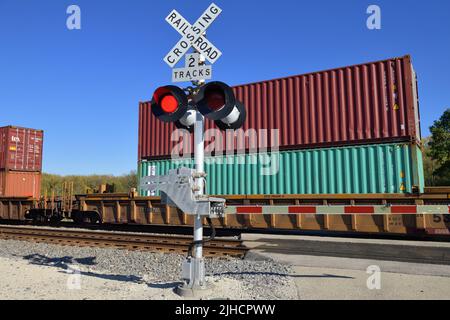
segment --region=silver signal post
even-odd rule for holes
[[[205,177],[204,164],[204,116],[196,109],[196,120],[194,126],[194,155],[195,167],[197,174],[196,182],[197,190],[197,195],[204,195],[205,182],[204,175]],[[194,233],[194,241],[201,241],[203,238],[203,228],[202,217],[198,214],[195,220]],[[201,243],[195,247],[195,257],[201,259],[203,250]],[[203,79],[197,82],[193,82],[194,85],[201,85],[206,81]],[[203,59],[203,55],[199,55],[200,59],[199,62]]]
[[[185,284],[178,288],[178,294],[186,296],[186,295],[193,296],[202,295],[203,290],[205,294],[208,288],[205,277],[205,265],[203,255],[203,216],[197,214],[194,218],[194,252],[193,257],[188,257],[183,265],[183,277],[186,281]],[[195,194],[202,197],[205,193],[204,148],[204,116],[196,109],[196,117],[194,125],[194,158],[196,175],[195,182],[196,189]],[[194,55],[196,67],[200,66],[204,58],[196,50]],[[206,79],[198,79],[191,83],[197,87],[203,85]]]

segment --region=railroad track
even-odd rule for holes
[[[106,232],[83,230],[74,230],[47,228],[41,228],[17,226],[0,226],[0,239],[27,241],[71,246],[86,247],[96,247],[146,251],[183,254],[187,253],[188,247],[192,241],[192,237],[186,236],[176,236],[145,234]],[[216,239],[207,243],[203,247],[204,256],[209,256],[222,257],[227,256],[243,258],[249,249],[242,245],[242,240],[222,239]]]

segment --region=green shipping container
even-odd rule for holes
[[[380,144],[376,145],[289,151],[266,154],[250,154],[205,158],[205,168],[207,175],[207,193],[213,195],[251,195],[262,194],[266,195],[297,194],[364,194],[387,193],[413,193],[413,186],[417,187],[419,192],[423,192],[424,184],[424,177],[422,151],[418,146],[409,144]],[[186,160],[164,160],[141,162],[138,169],[139,177],[151,175],[166,175],[169,170],[184,166],[194,168],[193,159]],[[145,195],[141,190],[141,195]]]

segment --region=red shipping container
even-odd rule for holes
[[[0,169],[23,171],[31,171],[38,172],[42,171],[43,143],[43,138],[44,134],[42,130],[23,128],[12,126],[9,126],[0,128]]]
[[[36,199],[40,198],[41,184],[41,172],[26,172],[14,171],[0,170],[0,197],[30,197]]]
[[[247,118],[242,132],[227,134],[224,139],[213,138],[215,150],[255,151],[262,146],[278,144],[281,150],[366,144],[401,142],[409,141],[419,143],[421,139],[416,75],[409,56],[397,58],[267,81],[237,86],[233,88],[238,99],[243,102],[247,109]],[[139,110],[139,141],[138,154],[139,160],[165,158],[169,157],[175,146],[181,144],[176,134],[171,142],[171,136],[175,129],[174,123],[163,123],[151,114],[150,102],[141,102]],[[193,152],[192,135],[188,149],[184,148],[186,155]],[[206,129],[215,128],[213,121],[206,120]],[[265,133],[260,129],[268,129],[268,140],[264,139]],[[278,135],[270,136],[275,133],[272,129],[278,129]]]

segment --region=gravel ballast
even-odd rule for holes
[[[60,270],[66,270],[71,266],[75,265],[88,275],[93,276],[97,273],[110,275],[132,283],[147,284],[152,287],[168,288],[180,281],[181,266],[185,257],[178,254],[169,254],[111,249],[64,246],[49,244],[10,240],[0,240],[0,257],[12,260],[25,261],[30,264],[56,268]],[[246,299],[298,299],[294,280],[289,276],[293,273],[290,267],[270,260],[254,261],[231,258],[206,258],[206,264],[207,280],[217,286],[217,298]],[[228,292],[227,286],[233,287],[233,293]],[[223,285],[223,290],[219,287]]]

